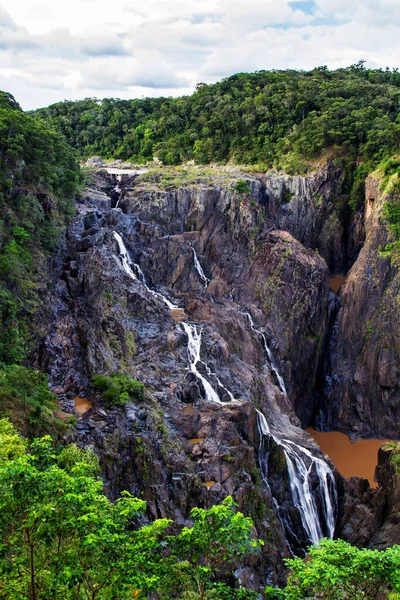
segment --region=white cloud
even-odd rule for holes
[[[153,0],[138,5],[129,0],[71,0],[62,3],[54,0],[14,0],[0,7],[0,87],[14,94],[25,109],[68,98],[74,99],[94,95],[128,98],[137,96],[178,95],[191,92],[198,81],[213,81],[237,72],[274,68],[299,68],[308,69],[325,63],[331,68],[346,66],[365,58],[371,66],[397,66],[400,62],[399,36],[400,32],[400,13],[397,0],[314,0],[307,3],[313,10],[306,10],[300,0]]]

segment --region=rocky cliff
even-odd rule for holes
[[[397,249],[385,251],[394,240],[385,216],[385,205],[394,198],[390,182],[382,186],[382,177],[373,173],[366,182],[366,242],[348,276],[341,295],[341,307],[334,326],[325,372],[324,403],[322,421],[331,428],[352,432],[369,437],[384,436],[398,438],[400,430],[399,367],[400,353],[398,325],[400,316],[398,298],[400,282]]]
[[[312,536],[307,528],[307,510],[298,511],[288,464],[302,471],[303,483],[315,496],[313,503],[316,518],[325,534],[329,531],[326,501],[330,502],[330,524],[336,510],[335,483],[321,476],[322,454],[309,436],[302,431],[293,407],[308,415],[314,411],[315,356],[319,351],[319,341],[326,327],[328,299],[328,269],[323,259],[277,226],[266,205],[266,181],[248,177],[250,192],[238,192],[235,177],[222,185],[193,185],[169,190],[135,179],[124,181],[116,199],[114,184],[100,171],[77,206],[77,215],[69,228],[52,304],[54,317],[37,352],[36,365],[45,370],[65,412],[73,412],[75,396],[90,397],[94,406],[76,423],[80,441],[94,446],[101,459],[107,493],[114,498],[124,488],[147,499],[149,516],[173,516],[183,524],[194,505],[208,506],[231,493],[243,511],[253,516],[258,533],[265,542],[263,553],[254,563],[238,569],[237,576],[255,587],[282,581],[284,571],[282,559],[293,550],[302,552]],[[120,408],[106,406],[90,385],[94,374],[109,374],[119,370],[146,384],[146,400]],[[258,411],[262,411],[274,436],[264,434]],[[219,400],[214,402],[206,386],[210,386]],[[125,261],[118,235],[124,245]]]
[[[333,535],[335,528],[351,540],[354,526],[348,525],[348,509],[362,498],[366,507],[357,524],[376,506],[375,493],[365,495],[359,484],[346,485],[301,426],[309,425],[318,410],[325,421],[346,429],[361,421],[360,433],[371,433],[375,421],[366,401],[350,401],[362,379],[357,361],[363,344],[359,317],[349,325],[363,296],[366,314],[374,314],[389,280],[390,258],[383,256],[378,261],[381,286],[378,291],[365,275],[359,277],[361,293],[350,296],[352,273],[341,296],[341,307],[331,335],[331,328],[339,306],[328,286],[329,272],[342,271],[355,260],[364,235],[363,210],[350,222],[341,222],[336,201],[341,194],[341,171],[328,164],[312,177],[248,176],[240,173],[170,184],[147,176],[128,178],[116,186],[103,170],[97,172],[77,207],[77,214],[68,231],[53,293],[51,324],[37,351],[36,365],[46,372],[65,412],[73,412],[75,396],[90,398],[94,406],[77,421],[79,441],[94,446],[101,460],[107,493],[114,499],[124,488],[147,499],[149,517],[172,516],[184,524],[193,505],[208,506],[231,494],[244,512],[252,515],[259,536],[266,542],[261,556],[236,569],[236,577],[255,589],[284,580],[283,559],[324,535]],[[111,374],[119,370],[145,383],[146,400],[128,404],[123,408],[106,406],[90,383],[94,374]],[[377,204],[367,212],[367,242],[352,270],[356,274],[377,243],[385,245]],[[394,374],[390,356],[381,353],[376,360],[378,377],[392,381]],[[370,540],[386,518],[388,502],[362,541]],[[321,400],[321,380],[332,386]],[[368,377],[362,384],[366,398],[371,398]],[[343,361],[345,349],[352,361]]]

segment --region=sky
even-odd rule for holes
[[[212,83],[237,72],[275,69],[306,69],[326,65],[332,69],[351,65],[362,59],[371,68],[400,67],[400,0],[145,0],[141,2],[128,0],[0,0],[0,89],[11,92],[25,110],[45,106],[61,100],[94,97],[136,98],[146,96],[175,96],[191,94],[198,82]]]

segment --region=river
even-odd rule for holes
[[[339,471],[344,477],[348,478],[355,476],[368,479],[371,487],[376,488],[377,484],[374,480],[374,474],[377,463],[377,457],[378,451],[382,444],[389,440],[377,439],[359,439],[353,444],[348,436],[342,433],[333,431],[329,432],[320,432],[311,427],[306,430],[314,439],[318,444],[323,452],[329,456]]]

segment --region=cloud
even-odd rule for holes
[[[108,0],[71,0],[61,3],[48,0],[14,0],[7,4],[7,10],[0,7],[0,87],[14,93],[24,108],[31,108],[65,98],[76,98],[94,95],[114,96],[128,98],[137,95],[177,95],[191,92],[198,81],[212,82],[236,72],[275,68],[297,68],[308,69],[323,64],[333,68],[347,66],[363,58],[372,66],[397,66],[400,62],[399,36],[400,32],[400,13],[397,0],[149,0],[137,7],[127,0],[114,0],[112,7]]]
[[[120,37],[111,33],[102,34],[101,32],[90,36],[84,36],[84,39],[80,43],[79,48],[82,53],[88,56],[125,56],[129,55],[129,50],[124,45]]]
[[[15,23],[9,14],[0,6],[0,28],[3,28],[16,29],[17,27]]]
[[[92,60],[85,64],[81,71],[81,76],[80,87],[102,90],[125,90],[132,87],[139,87],[155,89],[165,89],[182,88],[186,87],[189,83],[185,77],[176,75],[172,67],[167,64],[157,52],[148,52],[139,55],[135,58],[131,57],[120,60],[116,63],[114,59],[109,58]]]

